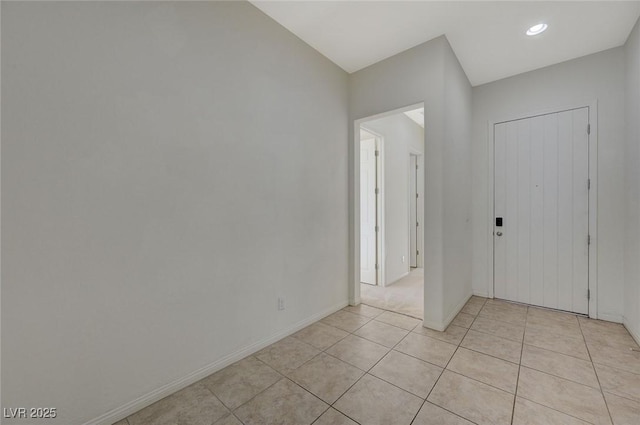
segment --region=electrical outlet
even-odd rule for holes
[[[285,308],[285,301],[283,297],[279,297],[278,300],[278,310],[284,310]]]

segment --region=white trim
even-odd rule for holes
[[[420,171],[424,171],[419,165],[424,164],[423,153],[409,146],[409,156],[416,156],[416,163],[419,167],[416,173],[417,182],[416,185],[416,192],[422,195],[417,202],[418,211],[423,211],[422,218],[424,217],[424,203],[419,203],[424,201],[424,178],[424,174],[422,175],[422,179],[418,178],[420,175]],[[424,238],[424,234],[423,229],[424,225],[421,221],[417,214],[416,217],[421,224],[417,232],[416,241],[416,248],[421,254],[417,256],[416,264],[416,268],[424,268],[424,263],[423,259],[424,253],[424,248],[423,244]],[[411,171],[409,174],[409,178],[411,178]],[[411,221],[409,211],[409,222]],[[421,187],[423,191],[419,191]],[[409,241],[409,248],[410,246],[410,239]]]
[[[374,131],[369,129],[364,125],[359,126],[375,137],[376,148],[379,152],[378,160],[376,162],[376,184],[379,189],[379,195],[377,198],[377,224],[379,228],[379,232],[376,236],[377,240],[377,253],[378,259],[377,282],[376,286],[386,287],[385,258],[386,253],[385,246],[385,216],[384,199],[385,195],[384,180],[384,165],[385,149],[384,136]],[[360,178],[358,174],[357,178],[359,191]],[[359,138],[357,148],[359,153],[360,145]],[[360,216],[358,214],[358,226]],[[360,240],[357,241],[359,247]],[[358,269],[358,276],[360,272]]]
[[[625,328],[640,347],[640,334],[637,333],[633,331],[633,327],[632,327],[627,323],[627,319],[628,318],[624,317],[622,323]]]
[[[589,178],[591,182],[591,188],[589,194],[589,233],[591,237],[591,244],[589,248],[589,282],[588,287],[591,294],[588,311],[590,318],[597,318],[611,317],[615,321],[621,322],[621,316],[598,315],[597,251],[598,247],[597,228],[597,204],[598,182],[597,176],[598,166],[598,104],[597,100],[578,102],[574,104],[552,107],[527,113],[520,113],[508,115],[499,119],[487,121],[487,129],[488,189],[488,215],[489,221],[486,246],[488,254],[487,275],[487,292],[490,298],[494,298],[494,240],[493,236],[494,222],[494,128],[495,124],[528,118],[587,107],[589,112],[589,123],[591,127],[589,138]]]
[[[599,316],[598,320],[600,320],[622,324],[624,319],[623,315],[616,314],[600,313]]]
[[[483,291],[473,290],[472,293],[472,295],[484,298],[492,298],[494,297],[490,297],[487,291]]]
[[[322,312],[305,319],[282,331],[272,336],[257,342],[224,357],[168,384],[162,386],[138,398],[85,423],[82,425],[110,425],[131,415],[161,399],[174,393],[250,355],[284,338],[317,321],[346,307],[349,303],[343,302],[335,306],[327,309]]]
[[[411,272],[411,270],[408,271],[404,273],[396,279],[393,281],[386,284],[385,286],[388,287],[396,283],[400,280],[408,276]]]
[[[423,326],[441,332],[445,331],[450,324],[455,318],[469,300],[474,294],[471,291],[452,311],[444,320],[443,323],[439,323],[428,321],[423,321]]]

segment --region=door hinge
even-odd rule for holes
[[[375,226],[375,232],[379,232],[379,226]]]
[[[416,227],[419,227],[419,222],[416,222]]]
[[[376,188],[375,190],[375,194],[378,195],[380,193],[379,188]]]
[[[416,255],[419,255],[419,250],[417,250],[416,253]]]
[[[590,300],[590,289],[588,289],[587,292],[587,299]]]
[[[587,126],[587,134],[590,135],[590,130],[591,128],[589,123]]]
[[[418,168],[418,164],[416,162],[416,171]]]
[[[379,266],[378,264],[375,264],[375,270],[378,270]]]
[[[588,238],[588,245],[592,244],[591,243],[591,237],[589,234],[587,240]]]
[[[379,150],[375,150],[375,155],[376,157],[379,156]]]
[[[416,194],[416,198],[420,197],[419,196],[417,192]]]
[[[591,181],[592,180],[588,179],[588,187],[589,191],[591,187]]]

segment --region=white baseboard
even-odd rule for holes
[[[162,386],[138,398],[87,422],[82,425],[111,425],[152,404],[224,368],[268,346],[337,311],[349,305],[346,301],[303,320],[284,330],[272,336],[257,342],[226,356],[168,384]]]
[[[490,298],[488,292],[486,291],[473,290],[472,295],[473,295],[484,298]]]
[[[640,347],[640,334],[634,330],[632,326],[630,326],[626,318],[626,316],[623,320],[623,325],[636,342]]]
[[[444,320],[442,323],[440,323],[429,321],[424,321],[422,326],[438,331],[445,331],[446,329],[456,316],[462,309],[467,302],[474,294],[471,292],[467,295],[463,299],[452,311]]]
[[[623,316],[615,314],[599,313],[598,314],[597,319],[600,320],[608,321],[618,323],[623,323]]]
[[[400,280],[406,277],[410,274],[410,271],[407,271],[407,272],[403,274],[389,283],[384,282],[386,283],[381,287],[386,287],[390,286],[394,284]]]

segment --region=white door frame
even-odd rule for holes
[[[424,205],[424,199],[418,198],[416,202],[417,210],[416,216],[417,220],[420,225],[417,231],[416,238],[416,250],[420,253],[417,257],[416,264],[416,268],[423,268],[423,256],[424,250],[422,245],[423,237],[423,228],[424,224],[422,221],[423,217],[419,215],[424,209],[420,207]],[[409,150],[409,156],[416,156],[416,163],[418,166],[418,170],[420,170],[424,163],[423,158],[423,153],[410,147]],[[424,186],[423,179],[420,179],[420,172],[416,171],[416,193],[422,193],[422,198],[424,198],[424,191],[420,191],[420,187]],[[409,175],[411,178],[411,171]]]
[[[376,271],[376,286],[385,286],[386,282],[384,270],[385,246],[384,237],[384,181],[384,137],[378,133],[366,127],[366,125],[360,125],[361,128],[375,137],[376,150],[380,151],[376,161],[376,185],[380,192],[376,198],[376,224],[379,229],[376,235],[376,251],[378,268]],[[360,180],[359,158],[358,159],[358,175],[357,182],[359,188]],[[358,146],[357,144],[358,154],[360,151],[360,139],[359,132],[360,128],[358,128]],[[358,256],[358,270],[360,270],[360,256]],[[358,214],[360,214],[360,204],[358,201]],[[360,224],[360,215],[358,215],[358,227]],[[362,240],[358,239],[358,248]]]
[[[353,161],[351,165],[353,169],[351,185],[351,189],[353,194],[353,225],[350,232],[351,248],[350,256],[353,262],[353,268],[349,280],[350,290],[349,304],[353,305],[357,305],[361,303],[360,292],[360,185],[360,127],[364,125],[365,130],[375,135],[377,134],[366,129],[366,122],[394,115],[418,108],[424,107],[424,101],[397,109],[359,119],[353,120],[353,136],[354,150]],[[384,180],[383,176],[385,167],[381,166],[381,179],[382,185],[380,188],[381,195],[379,198],[380,203],[384,198]],[[380,262],[380,270],[383,271],[385,260],[382,255]],[[384,232],[381,230],[381,248],[384,248]],[[381,281],[384,281],[384,273],[380,272]],[[381,156],[384,157],[384,150],[382,145],[381,150]],[[382,224],[384,216],[384,211],[382,211],[381,222]],[[422,220],[424,221],[424,206]]]
[[[589,317],[598,319],[597,248],[598,244],[597,231],[597,193],[598,189],[597,170],[598,121],[597,100],[547,108],[530,112],[504,116],[499,119],[491,120],[487,122],[488,204],[487,212],[489,221],[487,229],[487,243],[486,248],[488,253],[487,276],[488,294],[489,298],[494,298],[494,221],[495,217],[494,208],[494,173],[495,169],[494,158],[494,128],[495,124],[511,121],[587,107],[589,111],[589,123],[590,127],[589,144],[589,177],[591,184],[589,195],[589,232],[591,243],[589,247],[589,269],[588,273],[589,279],[588,287],[590,292],[589,307]]]

